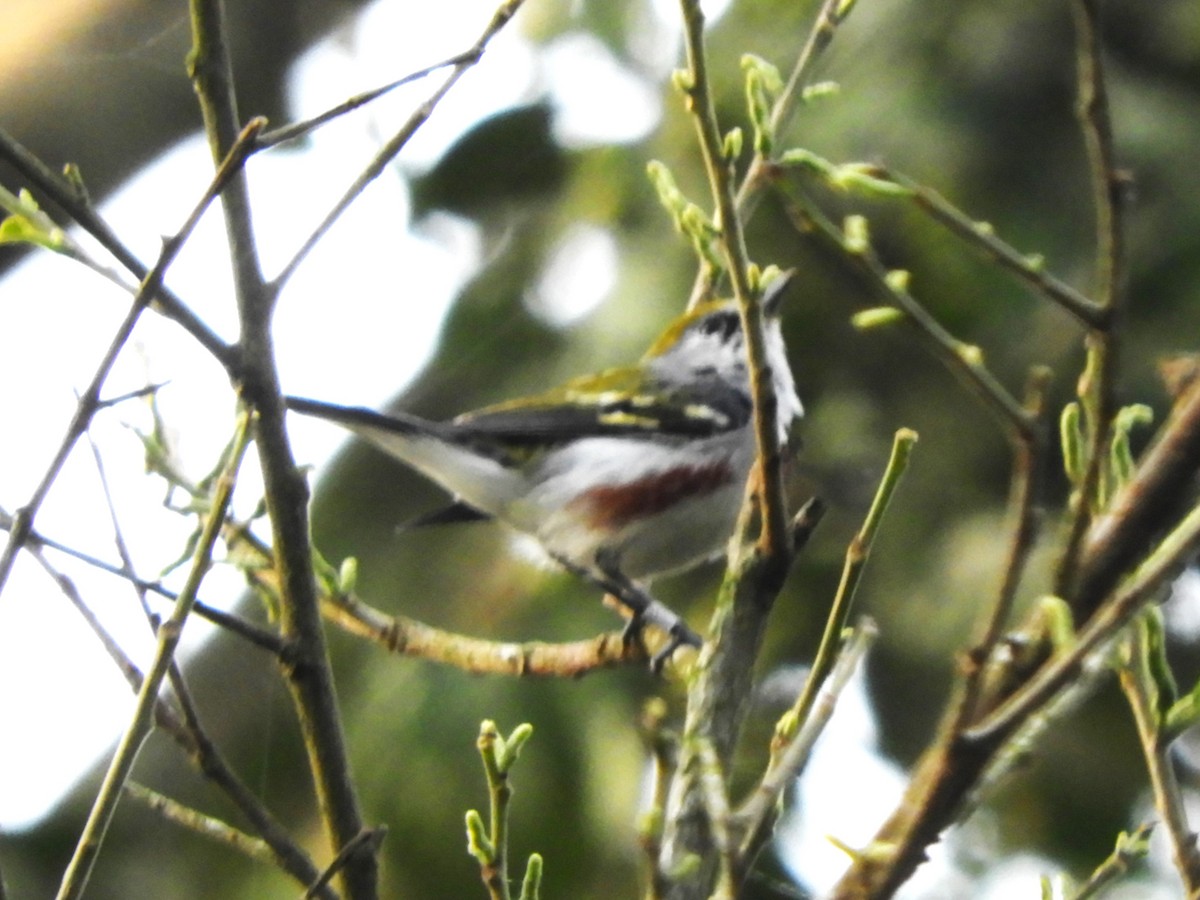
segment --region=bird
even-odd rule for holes
[[[702,647],[701,638],[675,613],[651,596],[645,582],[652,577],[679,572],[722,554],[733,532],[757,450],[750,376],[741,315],[736,301],[718,298],[698,304],[668,325],[637,364],[570,379],[556,388],[467,412],[447,421],[433,421],[407,413],[386,413],[293,396],[284,397],[288,410],[339,424],[442,487],[454,497],[450,506],[422,518],[422,524],[494,519],[534,539],[554,562],[612,595],[632,612],[623,636],[630,642],[647,623],[665,630],[669,640],[649,660],[656,673],[680,646]],[[764,314],[765,359],[777,399],[776,426],[783,445],[794,421],[803,415],[781,330],[780,301],[794,273],[789,270],[768,282],[758,302]]]

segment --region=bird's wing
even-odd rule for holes
[[[482,441],[495,440],[523,447],[530,451],[556,445],[581,436],[630,436],[651,433],[662,437],[684,439],[715,435],[740,428],[749,420],[751,409],[747,394],[717,378],[698,378],[685,386],[646,381],[645,370],[631,367],[578,378],[550,391],[464,414],[449,424],[463,437]]]

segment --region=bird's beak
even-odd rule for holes
[[[777,317],[781,311],[782,299],[792,281],[796,273],[796,269],[790,269],[783,272],[778,276],[764,289],[761,300],[762,307],[765,314],[770,317]]]

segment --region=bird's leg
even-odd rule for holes
[[[650,658],[650,669],[657,674],[676,649],[684,645],[700,648],[704,642],[677,614],[655,599],[643,588],[623,574],[610,555],[602,552],[596,555],[596,569],[585,568],[571,561],[555,556],[556,561],[570,572],[608,592],[633,613],[622,633],[622,640],[627,645],[639,637],[642,628],[647,622],[661,629],[668,634],[668,643]]]

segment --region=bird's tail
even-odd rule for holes
[[[286,396],[284,400],[287,408],[298,413],[334,422],[372,440],[382,440],[387,435],[393,435],[400,439],[408,439],[420,435],[439,437],[440,424],[404,413],[386,415],[366,408],[345,406],[300,397]]]
[[[287,408],[295,412],[331,421],[350,430],[393,457],[418,470],[482,513],[494,515],[519,491],[518,486],[510,483],[518,475],[496,460],[470,446],[456,435],[453,425],[428,420],[406,413],[382,414],[366,408],[344,406],[304,398],[284,397]]]

